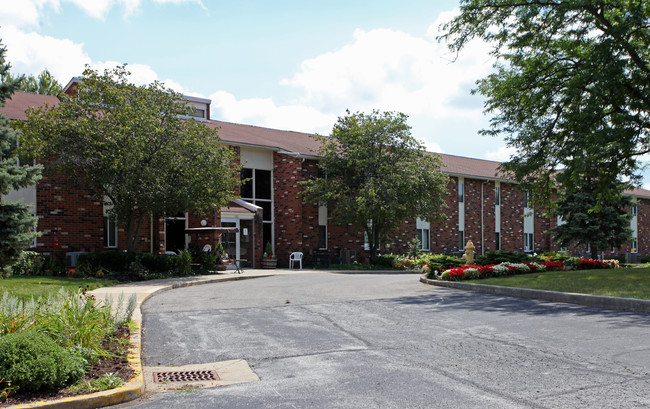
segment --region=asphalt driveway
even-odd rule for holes
[[[144,408],[164,407],[193,408],[588,408],[600,407],[617,408],[650,407],[650,315],[625,313],[571,305],[464,292],[421,284],[415,275],[354,275],[311,273],[178,288],[155,296],[143,305],[143,365],[186,365],[245,358],[261,381],[193,391],[157,394],[128,405]]]

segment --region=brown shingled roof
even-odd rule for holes
[[[318,156],[319,142],[313,138],[312,134],[274,129],[212,120],[207,123],[212,128],[218,127],[219,136],[226,143],[236,145],[246,145],[272,149],[309,156]],[[497,169],[501,162],[444,154],[438,154],[442,163],[443,171],[451,175],[502,180],[509,180],[498,174]],[[57,105],[59,101],[58,97],[17,91],[11,98],[6,100],[6,105],[0,108],[0,113],[11,119],[20,120],[26,120],[25,110],[29,107],[42,106],[46,104]],[[639,197],[650,198],[650,191],[638,188],[625,192]]]
[[[313,138],[311,134],[289,131],[279,130],[248,125],[237,124],[228,122],[211,120],[208,125],[214,128],[219,126],[218,133],[220,138],[225,142],[231,144],[239,144],[257,146],[268,148],[273,148],[302,155],[317,156],[320,144]]]
[[[53,106],[59,104],[59,99],[55,96],[47,95],[43,95],[19,91],[16,91],[11,97],[5,101],[5,106],[0,108],[0,114],[5,114],[8,118],[16,120],[27,120],[25,112],[28,107],[34,107],[43,106],[46,104]]]
[[[449,174],[461,176],[470,176],[493,179],[504,180],[508,180],[500,174],[497,169],[501,162],[478,159],[445,154],[438,154],[442,163],[442,170]]]

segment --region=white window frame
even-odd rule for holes
[[[430,240],[430,224],[428,221],[418,218],[416,220],[416,237],[420,242],[420,249],[423,251],[431,251]],[[424,239],[422,238],[426,237],[426,244]]]
[[[327,225],[328,213],[327,206],[321,205],[318,210],[318,230],[317,232],[318,236],[317,240],[320,245],[320,234],[321,228],[324,228],[325,236],[325,247],[320,247],[319,245],[319,250],[328,250],[328,230]]]
[[[524,252],[533,252],[534,250],[534,233],[524,233]]]

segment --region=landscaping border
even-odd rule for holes
[[[450,281],[428,279],[423,274],[420,278],[420,282],[431,285],[497,295],[536,299],[547,301],[582,305],[586,306],[630,312],[639,313],[650,313],[650,300],[644,300],[627,298],[600,296],[584,294],[557,292],[553,291],[518,288]]]
[[[70,408],[81,409],[91,409],[115,405],[137,399],[143,395],[145,386],[141,360],[141,341],[142,321],[141,308],[143,303],[153,296],[169,290],[197,285],[259,278],[272,276],[277,274],[262,274],[249,276],[217,276],[211,275],[187,277],[137,282],[111,287],[102,287],[106,289],[112,289],[115,296],[123,292],[127,299],[132,292],[138,296],[137,305],[132,318],[138,329],[130,335],[130,343],[127,355],[128,362],[135,374],[128,382],[117,388],[89,394],[67,397],[55,400],[41,401],[25,404],[14,405],[9,408],[22,409],[33,408],[46,409],[66,409]]]

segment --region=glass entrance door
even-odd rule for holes
[[[221,239],[222,244],[225,252],[228,254],[228,258],[235,259],[239,259],[238,253],[239,253],[238,245],[239,233],[223,233]],[[221,226],[224,227],[239,227],[238,220],[224,222],[222,219]]]

